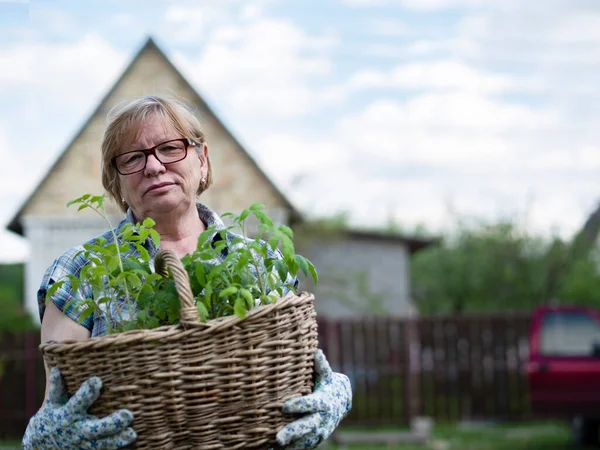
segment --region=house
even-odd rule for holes
[[[397,236],[393,237],[371,232],[345,231],[331,234],[307,224],[302,215],[273,183],[210,108],[195,89],[184,78],[153,40],[149,39],[137,54],[38,185],[24,202],[7,227],[29,240],[33,251],[26,264],[25,283],[26,308],[38,318],[36,295],[44,270],[65,250],[105,231],[107,226],[93,211],[65,207],[67,202],[85,193],[102,194],[100,144],[107,114],[114,105],[141,95],[165,93],[181,97],[195,105],[197,115],[204,127],[211,150],[211,157],[216,182],[202,197],[203,202],[218,212],[237,212],[255,202],[263,203],[276,221],[302,230],[303,238],[298,251],[315,263],[323,281],[315,288],[308,284],[318,298],[316,305],[319,314],[338,317],[369,313],[369,302],[377,307],[370,312],[403,315],[412,312],[410,303],[409,260],[412,253],[431,244],[430,241]],[[114,205],[107,205],[115,226],[122,215]]]

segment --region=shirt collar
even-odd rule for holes
[[[227,228],[220,216],[214,211],[202,203],[197,202],[196,205],[199,217],[203,222],[207,228],[212,226],[216,227],[210,238],[212,242],[219,231]],[[118,227],[119,229],[127,223],[135,224],[139,222],[133,213],[132,208],[127,208],[126,216]],[[148,251],[153,255],[158,251],[151,239],[147,239],[145,245]]]

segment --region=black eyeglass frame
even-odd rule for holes
[[[197,143],[189,138],[179,138],[177,139],[173,139],[160,143],[153,147],[146,149],[141,149],[129,151],[116,156],[111,159],[111,163],[120,175],[131,175],[145,170],[149,155],[153,155],[162,165],[167,165],[179,162],[187,157],[188,146],[196,147]],[[140,153],[140,152],[144,154],[145,158],[144,164],[142,168],[133,172],[122,173],[119,169],[116,160],[118,158],[131,153]],[[184,148],[185,150],[183,156],[179,159],[174,161],[162,162],[156,151],[157,148],[168,143],[178,141],[184,143]]]

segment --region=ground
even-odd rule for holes
[[[462,426],[439,425],[435,427],[432,437],[426,444],[406,444],[393,446],[359,445],[350,446],[348,450],[374,450],[379,448],[389,450],[563,450],[574,449],[570,441],[570,432],[568,424],[560,422],[537,422],[517,425],[513,424],[474,425]],[[334,450],[335,446],[329,445],[326,450]]]
[[[440,425],[436,426],[432,438],[427,444],[417,445],[399,445],[390,447],[369,445],[365,446],[350,446],[349,450],[376,450],[377,448],[389,450],[565,450],[574,449],[570,442],[570,432],[567,424],[559,422],[537,422],[517,425],[484,425],[458,426]],[[15,450],[20,449],[20,442],[0,443],[0,450]],[[322,446],[323,450],[334,450],[336,446]]]

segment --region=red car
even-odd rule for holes
[[[538,308],[533,315],[530,333],[530,352],[527,370],[532,408],[534,413],[541,416],[564,417],[572,421],[575,442],[579,444],[599,444],[600,404],[600,310],[577,306],[548,306]]]

